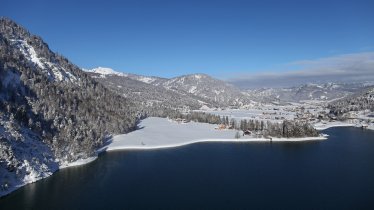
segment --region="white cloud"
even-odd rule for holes
[[[293,62],[289,64],[292,67],[299,69],[294,71],[287,71],[269,72],[253,74],[240,75],[228,80],[231,83],[240,87],[245,88],[268,87],[286,87],[311,82],[346,82],[369,81],[374,81],[374,52],[363,52],[365,53],[346,54],[332,57],[322,58],[314,60],[305,60]]]

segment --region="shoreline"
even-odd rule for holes
[[[217,125],[205,123],[192,122],[179,124],[180,123],[163,118],[150,117],[140,122],[140,127],[143,128],[127,134],[113,136],[111,142],[98,150],[99,151],[127,150],[131,149],[136,150],[159,149],[178,147],[191,144],[205,142],[230,142],[234,143],[255,142],[285,142],[310,141],[323,140],[327,139],[326,135],[322,135],[314,137],[285,138],[269,137],[244,136],[240,133],[240,138],[235,138],[238,131],[231,129],[217,129]]]
[[[75,167],[83,165],[90,163],[94,161],[98,158],[98,155],[90,157],[83,159],[79,159],[73,162],[66,164],[60,166],[58,170],[59,170],[71,167]]]
[[[328,122],[325,124],[321,123],[317,123],[312,126],[316,129],[316,130],[321,131],[331,128],[338,127],[350,127],[361,128],[362,125],[358,124],[344,122],[340,121],[335,121],[337,122]],[[374,130],[374,127],[370,127],[370,126],[364,129],[370,130]]]
[[[200,139],[194,140],[178,143],[173,144],[157,145],[148,145],[136,146],[132,145],[126,146],[118,146],[102,148],[101,151],[109,151],[107,152],[122,150],[145,150],[164,149],[180,147],[193,144],[200,143],[205,143],[209,142],[216,143],[237,143],[260,142],[295,142],[314,141],[318,141],[325,140],[328,138],[325,136],[320,136],[316,137],[312,137],[292,138],[272,138],[272,140],[271,140],[267,138],[258,138],[236,139]]]
[[[80,159],[71,163],[60,165],[57,170],[53,171],[47,176],[38,178],[32,182],[25,183],[15,186],[10,190],[6,192],[0,192],[0,199],[8,195],[22,187],[26,185],[34,183],[40,180],[48,177],[52,175],[59,170],[62,170],[66,168],[82,166],[90,163],[98,159],[98,155],[103,152],[109,151],[134,150],[145,150],[166,149],[179,147],[199,143],[213,142],[222,143],[245,143],[252,142],[256,143],[263,142],[293,142],[314,141],[328,140],[327,135],[323,135],[316,137],[289,138],[274,138],[270,141],[270,139],[266,138],[241,138],[237,139],[231,138],[203,138],[191,140],[186,140],[181,142],[175,143],[167,143],[163,145],[127,145],[113,146],[113,143],[118,142],[117,137],[131,134],[137,131],[130,132],[132,133],[113,136],[112,142],[96,150],[97,154],[94,156],[84,159]],[[325,130],[329,128],[336,127],[358,127],[354,124],[346,123],[342,122],[338,122],[338,123],[318,125],[313,125],[315,129],[320,131]],[[206,124],[204,123],[198,123],[201,124]]]
[[[90,163],[98,159],[98,155],[84,159],[80,159],[76,161],[66,164],[59,166],[56,170],[49,172],[51,173],[47,175],[42,177],[39,177],[34,180],[30,182],[28,182],[22,183],[13,187],[7,191],[5,192],[0,191],[0,199],[8,195],[26,185],[34,183],[43,179],[51,176],[56,172],[60,170],[66,169],[66,168],[82,166]]]

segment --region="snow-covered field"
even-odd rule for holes
[[[141,129],[135,131],[128,134],[114,136],[113,140],[105,149],[109,151],[127,149],[152,149],[167,148],[181,146],[199,142],[269,142],[271,139],[261,138],[251,138],[242,136],[238,139],[235,138],[236,130],[222,130],[214,129],[218,126],[204,123],[199,123],[193,122],[182,124],[163,118],[147,118],[140,123]],[[323,136],[319,137],[295,138],[272,138],[272,141],[295,141],[318,140],[323,140],[327,138]]]
[[[264,106],[262,107],[257,107],[246,109],[236,109],[214,110],[202,110],[205,112],[212,114],[223,116],[227,116],[234,119],[238,120],[247,119],[268,120],[273,121],[277,121],[279,122],[285,119],[291,120],[295,118],[295,112],[285,109],[280,109],[279,107],[273,106]],[[202,111],[200,110],[195,110],[198,111]]]
[[[346,127],[355,126],[355,124],[343,122],[337,121],[333,122],[327,122],[321,123],[321,122],[313,124],[314,128],[317,130],[323,130],[333,127]]]

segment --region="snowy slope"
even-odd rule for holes
[[[104,67],[96,67],[98,68],[88,69],[83,69],[84,71],[97,74],[101,77],[105,78],[107,76],[113,76],[113,75],[125,77],[142,82],[149,84],[151,84],[166,80],[166,79],[158,77],[149,76],[145,76],[128,73],[125,73],[114,70],[110,68]]]
[[[18,39],[9,39],[11,46],[18,49],[25,57],[28,60],[33,64],[42,69],[45,74],[47,75],[50,80],[58,81],[62,81],[73,82],[77,80],[76,76],[75,76],[70,72],[63,67],[55,63],[51,62],[45,58],[41,57],[37,51],[32,45],[28,43],[28,40]]]
[[[100,74],[94,73],[90,73],[93,78],[107,87],[112,90],[116,92],[135,103],[139,104],[139,107],[143,107],[148,110],[152,107],[161,107],[175,109],[183,109],[183,107],[188,107],[191,109],[199,109],[201,105],[198,98],[188,95],[182,95],[164,88],[161,86],[156,86],[137,80],[135,80],[125,76],[119,76],[115,74],[112,74],[104,76]]]
[[[127,76],[127,74],[115,71],[113,69],[104,67],[96,67],[98,68],[90,69],[82,69],[87,72],[95,73],[106,76],[107,75],[112,75],[123,76]]]
[[[239,90],[233,86],[228,84],[225,82],[211,77],[211,76],[204,74],[192,74],[173,78],[165,82],[157,85],[159,85],[171,90],[182,93],[189,93],[193,95],[197,96],[217,104],[219,106],[241,106],[246,105],[251,103],[250,99],[246,96]]]
[[[55,161],[53,152],[51,150],[47,145],[40,141],[40,136],[35,133],[2,115],[0,114],[0,197],[14,190],[20,186],[37,181],[38,180],[49,176],[58,169],[58,163]]]
[[[121,89],[122,92],[132,84],[131,92],[122,93],[126,95],[133,95],[133,92],[142,92],[142,95],[148,96],[147,95],[152,94],[155,96],[160,96],[159,100],[164,101],[169,100],[170,97],[165,97],[165,92],[169,95],[173,95],[174,101],[178,103],[179,99],[185,98],[184,102],[191,101],[184,105],[190,106],[192,98],[195,102],[191,104],[200,104],[200,106],[206,105],[212,107],[245,106],[253,102],[239,90],[223,81],[211,77],[205,74],[198,74],[186,75],[169,79],[150,76],[146,76],[124,73],[108,68],[101,67],[85,71],[92,73],[94,78],[101,82],[112,89]],[[137,89],[134,82],[125,79],[125,78],[138,81],[154,87],[147,86],[137,83],[139,91]],[[156,100],[155,98],[145,97],[145,100]],[[148,92],[140,91],[145,88],[149,89]],[[181,103],[177,106],[184,106]],[[121,76],[123,78],[121,82]]]
[[[322,84],[306,84],[294,87],[286,88],[268,88],[252,89],[245,91],[245,94],[250,97],[254,100],[261,102],[300,102],[309,100],[324,101],[328,102],[329,101],[347,96],[359,91],[366,87],[367,84],[359,83],[324,83]]]

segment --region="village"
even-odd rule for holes
[[[363,129],[374,129],[374,112],[369,110],[359,111],[350,111],[339,118],[333,114],[331,114],[327,106],[320,102],[311,101],[303,103],[291,103],[288,105],[265,105],[263,104],[245,109],[223,109],[215,108],[217,109],[204,110],[204,112],[217,115],[228,118],[229,120],[234,119],[238,121],[243,120],[253,120],[276,123],[281,123],[286,120],[289,120],[301,123],[309,123],[319,130],[325,128],[344,125],[349,126],[359,127]],[[226,125],[222,124],[217,127],[217,129],[234,129],[234,125]],[[249,135],[249,130],[248,132],[244,135]]]

